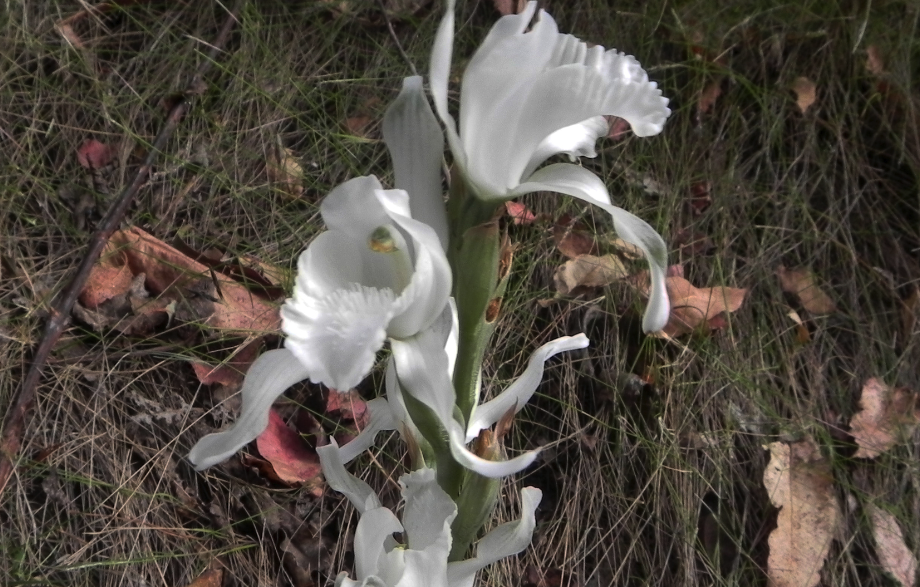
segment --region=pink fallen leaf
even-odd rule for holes
[[[110,163],[114,158],[116,154],[115,150],[111,147],[94,139],[88,139],[77,149],[77,158],[81,166],[88,169],[101,169]]]
[[[218,365],[212,365],[196,361],[191,362],[193,369],[200,383],[206,385],[221,384],[233,387],[239,387],[242,383],[246,373],[254,361],[261,346],[262,336],[249,343],[240,350],[228,361]]]
[[[920,421],[920,408],[917,401],[917,394],[905,388],[891,388],[878,378],[870,378],[864,384],[859,402],[860,410],[850,421],[850,432],[859,447],[854,455],[855,458],[874,458],[887,451],[900,441],[910,436]]]
[[[326,402],[326,412],[330,414],[337,414],[344,420],[355,422],[359,429],[363,429],[367,425],[370,415],[365,401],[356,391],[352,390],[345,392],[330,389],[327,395]]]
[[[319,458],[315,451],[309,448],[299,434],[287,426],[276,410],[270,410],[268,427],[256,440],[257,447],[260,455],[269,462],[280,480],[292,484],[306,483],[314,486],[320,484],[321,468]]]
[[[892,576],[904,587],[914,587],[918,563],[916,558],[910,549],[906,546],[902,530],[894,516],[890,513],[871,504],[866,504],[872,524],[878,558],[883,569]]]
[[[504,204],[508,215],[512,217],[513,223],[516,225],[527,225],[531,224],[536,220],[537,216],[522,203],[513,201],[509,201]]]

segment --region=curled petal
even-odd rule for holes
[[[542,498],[542,491],[532,487],[526,487],[521,490],[522,512],[519,520],[501,525],[491,531],[479,541],[476,548],[477,556],[466,561],[449,563],[447,572],[450,587],[472,587],[477,572],[503,558],[522,552],[531,543],[535,526],[535,512]]]
[[[526,183],[519,186],[512,192],[513,196],[538,191],[553,191],[570,195],[601,207],[611,215],[615,229],[621,238],[641,249],[649,261],[651,280],[651,289],[648,306],[643,319],[643,329],[647,332],[657,332],[664,328],[667,322],[670,309],[669,299],[665,286],[665,273],[667,265],[667,248],[661,236],[646,222],[634,215],[618,207],[611,205],[606,187],[598,177],[583,168],[574,165],[561,163],[550,165],[535,172]]]
[[[334,439],[330,439],[330,444],[317,448],[324,475],[329,486],[346,496],[360,514],[375,508],[382,507],[376,494],[368,484],[348,473],[344,466],[340,448]]]
[[[461,90],[460,134],[465,161],[464,171],[481,198],[507,199],[509,193],[550,156],[561,153],[582,156],[594,156],[593,142],[607,132],[602,115],[615,115],[627,120],[639,137],[660,133],[670,112],[665,98],[634,57],[598,46],[591,47],[573,36],[559,33],[555,20],[530,1],[522,14],[505,16],[496,23],[468,65]]]
[[[410,339],[390,341],[400,387],[431,409],[448,436],[450,449],[455,460],[464,466],[486,477],[495,478],[510,475],[522,470],[531,464],[536,457],[536,451],[526,453],[508,461],[490,461],[477,456],[465,447],[466,437],[462,426],[453,418],[454,392],[447,368],[447,355],[443,348],[437,344],[438,336],[431,331],[425,331]]]
[[[345,465],[372,446],[377,434],[382,431],[395,430],[399,424],[387,398],[378,397],[366,403],[369,414],[368,424],[355,438],[340,448],[340,458]]]
[[[400,480],[403,489],[402,493],[406,504],[403,514],[403,521],[408,537],[408,548],[414,550],[424,550],[447,535],[447,548],[442,559],[446,562],[450,544],[450,525],[457,513],[457,507],[446,492],[438,485],[434,469],[423,468],[402,476]]]
[[[523,408],[533,395],[542,379],[545,361],[558,353],[571,350],[585,348],[590,344],[588,339],[583,333],[575,336],[558,338],[540,347],[534,352],[524,373],[503,392],[493,399],[474,408],[466,432],[466,441],[469,442],[478,436],[480,431],[493,425],[512,408],[517,412]]]
[[[270,407],[276,398],[291,386],[307,378],[309,373],[290,351],[282,349],[265,352],[253,363],[245,377],[241,392],[242,403],[240,417],[229,429],[202,437],[190,451],[189,459],[197,470],[202,470],[227,459],[262,433],[268,425]]]
[[[355,569],[357,577],[362,580],[371,577],[379,577],[384,585],[390,585],[402,575],[404,562],[400,553],[394,553],[398,556],[389,556],[385,545],[395,532],[403,532],[403,526],[396,517],[389,509],[381,507],[363,511],[357,526],[354,539]]]
[[[411,216],[433,228],[441,241],[442,246],[446,251],[448,234],[446,213],[441,185],[441,164],[444,148],[444,136],[439,123],[433,113],[425,96],[421,76],[404,78],[402,91],[388,109],[384,117],[382,126],[383,136],[393,160],[396,188],[407,191],[410,198]]]

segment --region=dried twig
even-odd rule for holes
[[[25,419],[34,402],[35,392],[44,365],[52,349],[69,323],[69,317],[75,301],[86,282],[93,266],[99,257],[108,239],[117,228],[137,193],[146,180],[158,155],[188,111],[192,97],[200,93],[204,77],[209,71],[218,54],[226,43],[237,19],[243,0],[238,0],[226,19],[206,58],[202,61],[182,98],[171,110],[163,128],[155,140],[143,165],[139,168],[132,181],[115,201],[90,242],[89,248],[75,276],[53,306],[40,343],[33,356],[29,369],[5,418],[0,441],[0,496],[6,487],[14,469],[14,463],[20,448],[25,427]]]

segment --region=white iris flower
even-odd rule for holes
[[[646,331],[658,331],[666,325],[669,307],[664,281],[667,248],[655,229],[636,216],[611,204],[606,186],[596,175],[577,165],[563,162],[540,167],[551,155],[595,157],[595,141],[609,131],[604,115],[614,115],[625,119],[640,138],[660,133],[670,112],[667,101],[634,57],[598,46],[591,47],[573,36],[560,33],[553,18],[541,9],[534,21],[538,3],[531,1],[522,13],[499,18],[465,70],[460,96],[459,129],[448,110],[447,97],[454,29],[454,0],[450,0],[437,34],[431,58],[431,89],[437,113],[445,124],[450,151],[478,198],[506,200],[535,191],[551,191],[567,194],[603,208],[611,214],[616,231],[625,240],[642,249],[651,265],[652,291],[643,324]]]
[[[535,526],[535,512],[542,496],[540,490],[530,487],[521,490],[522,518],[497,527],[481,539],[476,546],[477,556],[466,561],[448,562],[452,542],[450,526],[457,513],[456,505],[437,483],[433,469],[424,468],[402,476],[400,483],[405,504],[401,521],[389,510],[383,506],[369,485],[345,471],[339,448],[333,439],[331,444],[317,449],[328,485],[347,497],[360,514],[354,542],[356,580],[350,579],[345,571],[337,577],[335,587],[471,587],[479,570],[503,558],[519,553],[530,544]],[[402,532],[407,544],[398,544],[392,534]]]

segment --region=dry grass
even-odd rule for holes
[[[766,539],[776,517],[761,482],[768,442],[813,435],[832,462],[840,500],[856,498],[822,575],[826,586],[886,585],[860,503],[879,502],[895,513],[914,552],[920,550],[920,475],[917,439],[872,462],[855,462],[844,431],[868,376],[920,390],[920,347],[915,331],[904,332],[901,301],[920,283],[920,143],[916,115],[917,10],[909,3],[776,5],[751,1],[720,9],[707,2],[617,4],[617,12],[596,0],[549,7],[564,31],[636,54],[672,99],[674,114],[661,138],[602,143],[599,158],[583,163],[605,176],[617,203],[652,222],[671,244],[681,229],[705,233],[715,248],[702,255],[671,254],[695,284],[750,287],[749,299],[723,332],[666,343],[639,335],[636,292],[615,284],[593,299],[563,300],[544,308],[536,301],[552,297],[552,270],[562,259],[544,225],[508,228],[519,247],[511,291],[487,370],[487,392],[495,392],[520,371],[532,348],[558,335],[587,331],[593,346],[556,362],[509,444],[519,449],[548,445],[537,467],[505,488],[510,497],[523,482],[545,491],[535,548],[494,568],[489,585],[521,585],[528,566],[562,572],[562,585],[764,585]],[[3,584],[186,585],[219,556],[233,585],[308,583],[298,572],[297,553],[312,564],[319,585],[350,564],[346,546],[355,516],[331,493],[321,499],[266,484],[234,463],[197,475],[183,458],[194,440],[224,422],[208,389],[199,385],[184,358],[224,355],[238,343],[176,329],[139,341],[75,325],[47,366],[16,476],[0,502],[0,580]],[[316,204],[331,187],[355,175],[389,173],[376,121],[363,138],[348,133],[345,120],[360,114],[378,120],[408,71],[372,2],[343,17],[319,3],[250,2],[224,55],[125,222],[198,248],[253,255],[285,268],[320,229]],[[217,3],[142,3],[74,26],[86,48],[73,48],[53,26],[81,8],[74,2],[11,5],[0,21],[0,307],[0,407],[9,405],[50,303],[80,259],[94,214],[73,212],[82,195],[104,211],[111,197],[76,164],[75,149],[88,137],[116,145],[120,155],[104,179],[116,194],[163,122],[162,99],[183,87],[225,14]],[[799,344],[774,272],[778,265],[811,267],[841,310],[810,322],[811,342]],[[292,150],[305,170],[305,196],[291,199],[266,173],[265,160],[278,143]],[[439,10],[395,22],[397,35],[422,72]],[[462,11],[456,57],[468,56],[496,15],[485,2]],[[602,236],[611,233],[610,221],[556,195],[524,198],[536,212],[582,214]],[[396,444],[364,461],[370,479],[395,503]],[[817,103],[802,115],[789,88],[799,75],[817,83]],[[864,67],[869,44],[885,55],[887,94]],[[712,204],[698,216],[687,203],[694,183],[711,182]],[[699,93],[719,79],[722,92],[710,111],[698,113]],[[307,404],[315,390],[304,387],[288,395]],[[642,180],[657,182],[658,194],[643,192]],[[706,449],[687,447],[703,437]]]

